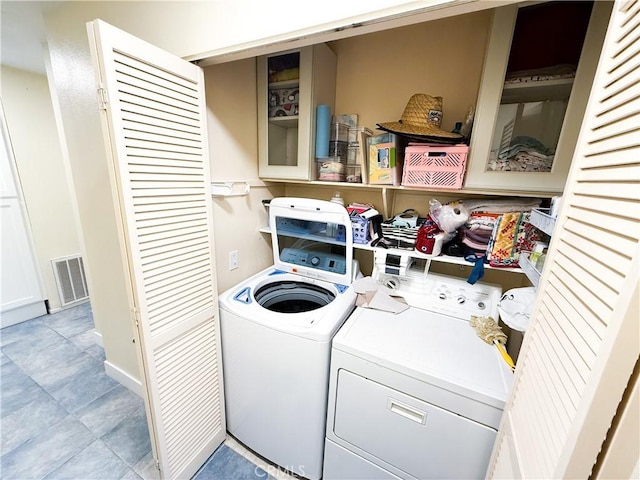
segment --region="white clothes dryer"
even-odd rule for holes
[[[284,469],[313,480],[321,478],[328,388],[331,340],[338,329],[353,311],[356,297],[350,283],[361,274],[353,258],[351,221],[345,207],[330,202],[299,198],[275,198],[270,203],[269,211],[274,257],[274,265],[221,294],[219,298],[226,419],[228,432],[257,453]]]
[[[480,339],[468,322],[470,315],[497,316],[497,306],[501,293],[500,287],[477,283],[473,286],[458,278],[430,274],[416,280],[408,276],[399,280],[382,274],[376,277],[383,283],[392,283],[400,289],[395,293],[404,296],[411,308],[397,314],[358,307],[334,338],[330,374],[330,385],[324,467],[324,480],[484,478],[506,400],[511,387],[513,374],[496,349]]]

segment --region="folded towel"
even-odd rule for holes
[[[478,212],[504,213],[513,212],[522,212],[531,211],[531,209],[539,207],[541,203],[541,199],[528,199],[507,198],[503,199],[489,199],[467,200],[463,200],[463,203],[471,213]]]

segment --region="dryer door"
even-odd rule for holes
[[[353,243],[351,221],[348,213],[343,206],[331,202],[304,198],[281,197],[273,199],[270,203],[270,224],[272,228],[272,241],[274,253],[274,265],[277,269],[346,286],[352,284],[353,266]]]
[[[370,455],[391,465],[413,477],[423,479],[477,479],[484,478],[497,431],[422,400],[342,369],[338,373],[337,394],[333,428],[336,436]]]

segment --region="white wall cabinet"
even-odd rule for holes
[[[514,5],[495,9],[479,94],[470,151],[465,187],[553,192],[561,192],[564,187],[607,25],[611,9],[610,2],[594,2],[589,17],[589,2],[567,2],[563,5],[550,3],[518,7]],[[559,8],[572,8],[572,20],[561,18]],[[545,48],[544,42],[554,29],[557,34],[552,47]],[[568,72],[568,64],[577,64],[574,75]]]
[[[329,105],[333,113],[335,98],[336,66],[336,56],[326,44],[318,44],[311,46],[267,56],[258,57],[257,62],[259,167],[259,177],[264,178],[301,180],[314,180],[316,175],[315,156],[316,106],[322,104]]]

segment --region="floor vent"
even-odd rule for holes
[[[53,267],[61,302],[63,306],[88,298],[89,295],[81,256],[72,256],[51,260]]]

